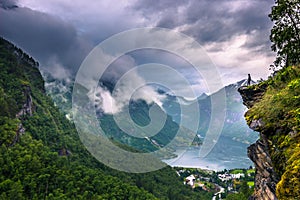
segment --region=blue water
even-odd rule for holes
[[[240,143],[227,138],[223,138],[221,137],[217,143],[212,151],[204,158],[199,158],[199,151],[200,147],[195,147],[183,148],[177,149],[175,153],[178,157],[174,159],[164,160],[168,165],[172,166],[176,166],[194,168],[198,168],[209,169],[218,171],[226,169],[243,168],[249,168],[249,166],[253,166],[253,164],[247,156],[247,148],[249,144]]]

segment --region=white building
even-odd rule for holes
[[[232,179],[232,176],[229,174],[225,174],[227,173],[223,174],[219,174],[218,176],[221,181],[227,181]]]
[[[194,175],[191,175],[185,178],[185,184],[192,186],[194,186],[194,182],[196,179]]]
[[[231,174],[232,178],[237,179],[241,179],[239,178],[244,177],[246,176],[242,173],[237,173],[239,174]]]

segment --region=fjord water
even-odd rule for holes
[[[175,154],[179,156],[175,159],[165,160],[166,163],[172,166],[176,166],[202,168],[206,168],[218,170],[237,168],[248,168],[252,163],[247,156],[247,147],[256,141],[258,137],[257,133],[250,129],[249,128],[244,119],[244,115],[246,109],[242,102],[241,96],[236,90],[241,87],[245,80],[242,80],[238,82],[227,86],[222,89],[226,91],[226,116],[221,134],[219,138],[216,142],[211,152],[203,158],[198,157],[200,148],[195,146],[190,147],[180,149],[176,149]],[[198,103],[200,112],[199,128],[197,132],[198,136],[201,135],[200,140],[203,141],[207,132],[209,123],[211,123],[211,97],[217,94],[204,95],[192,102],[184,101],[180,98],[169,95],[164,104],[164,109],[168,114],[172,116],[174,121],[180,124],[180,106],[188,106],[192,103]],[[182,125],[188,127],[187,123]],[[191,118],[189,123],[193,122]],[[184,116],[183,117],[188,118],[188,116]],[[218,120],[222,122],[222,119]]]
[[[212,151],[204,158],[199,158],[199,153],[200,147],[192,146],[193,147],[183,148],[177,149],[175,153],[178,157],[173,159],[165,160],[163,161],[172,166],[176,166],[194,168],[199,168],[217,170],[217,171],[226,169],[243,168],[247,168],[253,164],[247,156],[247,148],[248,144],[244,144],[236,141],[234,141],[229,138],[225,136],[221,136]]]

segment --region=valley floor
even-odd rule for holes
[[[231,199],[234,195],[242,199],[247,199],[253,191],[254,185],[254,180],[255,170],[251,167],[248,169],[233,169],[229,170],[217,171],[205,169],[195,168],[190,168],[176,167],[174,168],[177,172],[177,173],[181,178],[184,184],[190,186],[194,190],[212,192],[214,194],[212,198],[213,200],[218,199]]]

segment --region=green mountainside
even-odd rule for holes
[[[213,194],[202,191],[195,191],[184,185],[182,180],[170,166],[154,172],[142,174],[130,174],[114,170],[100,163],[90,155],[81,143],[74,126],[54,105],[50,97],[45,94],[44,83],[36,62],[21,50],[5,40],[1,38],[0,43],[0,154],[0,199],[201,199],[210,199]]]
[[[272,77],[266,81],[256,85],[239,89],[245,104],[249,109],[245,115],[248,125],[254,130],[260,132],[260,140],[248,148],[248,154],[255,164],[256,168],[256,187],[254,197],[260,199],[267,199],[267,197],[271,199],[300,199],[300,108],[300,70],[299,66],[289,66],[281,69]]]
[[[196,134],[190,130],[184,127],[180,127],[177,123],[175,123],[169,115],[166,116],[166,120],[163,127],[156,135],[149,137],[139,138],[131,136],[125,132],[120,129],[114,120],[112,115],[103,114],[99,119],[102,129],[105,131],[107,136],[114,139],[123,144],[128,145],[140,151],[147,152],[152,152],[160,149],[166,151],[158,157],[165,158],[171,158],[175,155],[171,154],[179,147],[190,144],[189,141],[193,141]],[[129,111],[132,118],[133,122],[141,126],[148,125],[150,121],[149,114],[150,107],[154,105],[148,105],[144,100],[138,100],[129,104]],[[180,128],[185,134],[186,138],[180,137],[175,137]],[[119,120],[127,123],[128,120],[123,117]],[[158,114],[165,114],[163,110],[160,110]],[[169,145],[172,139],[174,144]],[[140,134],[143,134],[143,130],[140,130]],[[161,149],[168,145],[165,149]],[[157,109],[161,109],[158,106]]]
[[[116,123],[112,114],[104,113],[101,107],[97,107],[96,112],[100,127],[102,128],[106,135],[110,139],[131,147],[142,152],[153,152],[161,149],[164,152],[157,155],[162,159],[172,158],[176,155],[173,153],[177,148],[189,146],[194,140],[194,144],[202,144],[198,137],[196,137],[196,133],[185,127],[178,125],[171,115],[167,113],[155,103],[147,104],[148,103],[141,99],[137,100],[131,100],[128,105],[128,111],[133,122],[130,122],[122,113],[115,114],[125,127],[130,127],[135,125],[146,126],[150,124],[151,120],[149,116],[150,110],[152,106],[156,107],[155,115],[166,115],[165,123],[161,129],[156,131],[158,133],[150,137],[134,137],[122,130]],[[72,104],[72,98],[73,80],[62,80],[54,79],[49,73],[45,72],[43,74],[45,81],[46,92],[51,96],[56,106],[60,108],[61,111],[65,113],[68,118],[72,118],[71,110]],[[99,83],[99,86],[111,92],[114,88],[114,84],[107,81]],[[149,135],[142,129],[138,129],[140,135]],[[184,137],[178,136],[177,132],[180,130],[185,133]],[[160,124],[152,124],[153,127],[160,127]],[[172,144],[169,143],[173,140]]]

